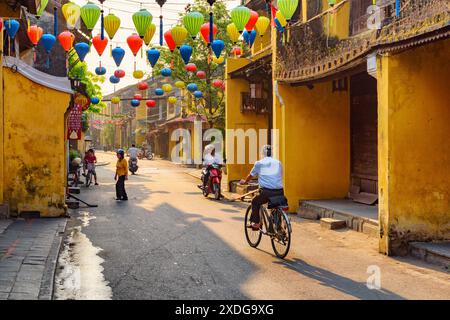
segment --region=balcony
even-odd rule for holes
[[[378,7],[377,11],[370,15],[366,14],[355,15],[355,3],[359,3],[359,7],[363,6],[366,0],[347,0],[350,4],[351,11],[348,29],[350,36],[341,39],[328,35],[323,26],[323,20],[327,13],[311,18],[308,22],[294,24],[289,29],[289,41],[284,42],[281,36],[277,36],[277,63],[275,67],[275,78],[281,81],[293,83],[307,82],[331,76],[337,73],[354,67],[364,62],[367,54],[376,50],[380,52],[394,50],[443,37],[450,36],[449,24],[450,20],[450,2],[443,0],[400,0],[400,12],[396,16],[395,2],[388,0]],[[361,14],[365,10],[359,10]],[[379,19],[375,20],[376,15]]]

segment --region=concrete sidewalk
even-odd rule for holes
[[[57,260],[64,231],[68,220],[64,218],[41,218],[39,219],[27,219],[3,220],[0,226],[4,226],[0,230],[0,300],[51,300],[53,293],[53,286]]]

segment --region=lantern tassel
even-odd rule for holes
[[[209,41],[208,45],[211,45],[213,41],[213,18],[212,5],[210,10],[209,17],[210,15],[209,20]]]
[[[101,40],[104,40],[104,11],[102,8],[101,13]]]
[[[163,17],[161,13],[160,17],[160,46],[163,46]],[[162,12],[162,6],[161,8],[161,12]]]
[[[54,36],[57,37],[57,35],[58,27],[57,29],[58,24],[57,9],[57,8],[58,7],[54,6]]]

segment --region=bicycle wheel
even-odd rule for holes
[[[277,257],[281,258],[281,259],[285,258],[289,251],[291,242],[291,234],[289,226],[289,222],[287,221],[286,217],[280,209],[277,209],[278,219],[274,224],[275,231],[275,235],[271,237],[271,241],[273,249]]]
[[[88,169],[88,171],[86,175],[86,187],[89,187],[92,181],[92,175]]]
[[[256,248],[259,244],[261,240],[262,236],[262,234],[261,230],[256,231],[249,227],[251,224],[250,220],[251,214],[251,204],[247,209],[245,217],[244,224],[245,233],[247,241],[251,247]]]

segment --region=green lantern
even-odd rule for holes
[[[250,18],[251,13],[250,9],[244,6],[238,6],[231,11],[231,18],[233,22],[238,30],[239,34],[240,33],[244,30],[245,26]]]
[[[188,31],[192,38],[195,39],[200,30],[201,27],[204,22],[204,16],[199,12],[189,12],[188,14],[183,17],[183,23],[185,27]]]
[[[153,18],[152,14],[145,9],[141,9],[141,10],[133,14],[132,18],[137,32],[139,35],[141,39],[143,39],[152,22],[152,18]]]
[[[38,18],[38,20],[46,8],[48,4],[49,0],[41,0],[40,3],[39,8],[38,6],[37,11],[36,18]]]
[[[336,0],[328,0],[328,3],[330,7],[332,7],[336,4]]]
[[[93,3],[89,2],[81,8],[81,18],[86,26],[88,30],[92,30],[95,26],[101,14],[101,11],[99,7]]]
[[[298,0],[278,0],[278,8],[279,10],[285,18],[288,23],[290,21],[298,6]]]

